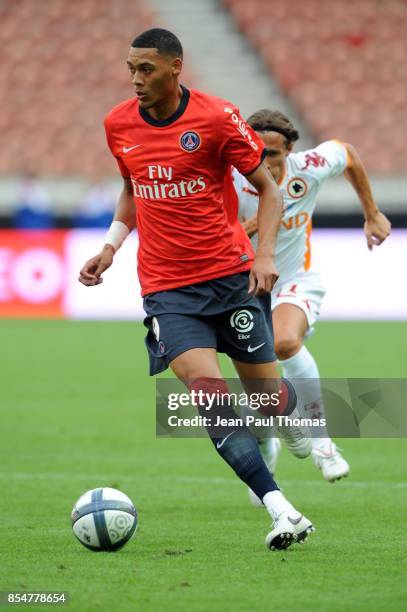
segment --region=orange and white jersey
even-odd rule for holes
[[[347,153],[343,144],[335,140],[330,140],[323,143],[313,149],[302,152],[290,153],[286,159],[285,173],[279,184],[283,198],[284,208],[276,245],[276,265],[280,274],[279,285],[292,277],[295,273],[308,270],[311,264],[310,240],[312,216],[315,208],[318,192],[326,179],[341,174],[347,166]],[[239,216],[240,222],[248,219],[257,213],[258,203],[258,196],[255,190],[245,177],[234,170],[233,177],[239,201]],[[255,250],[257,247],[257,233],[251,239]]]

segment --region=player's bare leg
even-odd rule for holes
[[[273,529],[266,537],[266,546],[271,549],[283,549],[289,547],[294,541],[303,541],[313,529],[312,524],[287,501],[279,489],[262,458],[257,442],[246,427],[237,428],[235,425],[222,426],[222,438],[211,425],[207,427],[208,434],[218,453],[230,466],[241,480],[247,484],[263,502],[273,520]],[[205,348],[196,348],[185,351],[169,364],[175,375],[187,385],[190,390],[202,390],[206,393],[228,393],[228,388],[223,380],[215,349]],[[210,413],[206,413],[214,420],[219,417],[231,421],[236,419],[236,414],[228,402],[220,401],[212,405]],[[200,407],[204,414],[206,405]]]
[[[205,377],[208,378],[219,379],[223,378],[217,356],[216,350],[212,348],[194,348],[182,353],[170,363],[170,367],[176,376],[189,387],[194,380]]]
[[[272,314],[273,326],[275,337],[275,350],[282,366],[284,361],[294,356],[302,347],[304,337],[308,329],[308,324],[307,319],[303,310],[297,306],[289,303],[284,303],[279,305],[274,309]]]
[[[310,379],[308,385],[303,385],[303,400],[306,416],[313,418],[324,418],[325,414],[317,364],[307,348],[303,345],[304,337],[308,329],[308,323],[304,311],[298,306],[288,303],[281,303],[273,310],[273,326],[275,337],[275,350],[283,370],[283,374],[289,379]],[[325,427],[323,431],[324,437],[312,437],[312,456],[315,464],[322,472],[324,478],[332,482],[348,475],[349,471],[349,465],[341,455],[335,444],[329,436],[328,432]]]

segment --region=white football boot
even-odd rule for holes
[[[265,542],[266,547],[271,550],[280,550],[285,549],[292,545],[294,542],[303,543],[307,538],[315,529],[312,524],[307,518],[300,514],[295,512],[293,516],[290,516],[290,512],[286,511],[281,513],[274,522],[273,528],[266,537]]]
[[[315,464],[321,471],[324,479],[330,482],[333,482],[349,475],[350,467],[348,463],[341,455],[334,442],[329,441],[329,443],[322,448],[312,450],[312,457]]]
[[[289,423],[295,421],[300,422],[301,419],[306,417],[301,389],[297,384],[296,393],[296,406],[289,415],[282,419],[283,424],[277,426],[277,430],[281,439],[284,441],[289,451],[298,458],[306,458],[311,454],[312,448],[311,433],[309,428],[298,425],[291,424]],[[279,417],[277,417],[275,422],[279,423]]]
[[[271,437],[259,441],[259,448],[266,464],[271,474],[274,475],[276,468],[278,457],[281,450],[281,443],[278,437]],[[259,497],[248,487],[249,499],[253,506],[258,507],[263,507],[263,504]]]
[[[311,437],[306,435],[307,432],[303,430],[303,428],[293,425],[285,424],[277,427],[280,436],[284,441],[289,451],[298,458],[306,458],[311,454],[312,448],[312,444]],[[292,414],[288,416],[291,419],[299,418],[297,410],[294,410]]]

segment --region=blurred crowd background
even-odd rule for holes
[[[115,163],[105,144],[103,118],[113,105],[132,95],[125,61],[131,40],[144,29],[155,26],[167,27],[179,35],[187,53],[183,82],[233,100],[246,116],[261,107],[279,108],[293,118],[302,136],[298,149],[335,137],[356,145],[373,181],[376,198],[395,226],[406,227],[404,185],[407,172],[407,123],[404,115],[407,101],[407,1],[398,0],[227,0],[0,0],[0,31],[2,50],[0,57],[0,130],[2,137],[0,160],[0,226],[4,228],[35,228],[106,227],[110,223],[120,185]],[[361,224],[357,200],[343,181],[333,181],[324,193],[315,222],[317,226],[348,227]]]

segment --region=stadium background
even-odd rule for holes
[[[105,142],[102,118],[115,103],[132,95],[125,60],[129,43],[136,32],[157,24],[173,29],[182,39],[186,53],[184,82],[234,101],[245,116],[262,107],[279,108],[293,118],[302,136],[296,146],[298,151],[335,136],[356,146],[370,174],[377,202],[399,231],[377,253],[367,254],[361,233],[362,215],[355,195],[344,177],[328,181],[321,195],[314,220],[313,263],[321,268],[329,290],[322,312],[322,318],[405,318],[407,314],[406,283],[400,283],[398,262],[406,258],[406,220],[405,187],[407,127],[404,116],[406,101],[406,42],[407,10],[405,1],[364,0],[323,3],[318,1],[210,0],[154,0],[74,0],[68,3],[63,0],[3,0],[0,5],[0,31],[3,48],[0,77],[1,91],[0,227],[6,230],[42,229],[43,235],[1,233],[0,270],[0,316],[26,316],[140,318],[142,311],[135,271],[135,259],[129,248],[106,278],[105,286],[90,292],[76,284],[77,268],[103,243],[103,233],[96,230],[109,226],[121,181]],[[391,292],[378,290],[377,278],[386,279],[387,287],[397,287],[397,300]],[[337,233],[322,233],[319,228],[336,228]]]
[[[0,527],[0,589],[68,589],[77,609],[175,609],[224,610],[270,609],[270,593],[274,609],[295,610],[402,609],[406,594],[401,582],[405,545],[403,515],[392,510],[405,507],[405,440],[342,441],[353,471],[350,480],[330,488],[310,465],[282,456],[281,481],[290,498],[299,499],[318,525],[318,531],[308,550],[266,559],[260,545],[266,521],[248,507],[245,494],[202,440],[166,441],[154,439],[154,382],[148,378],[142,323],[131,321],[142,316],[135,265],[136,235],[126,242],[101,287],[86,289],[77,282],[78,267],[101,246],[120,187],[116,166],[105,145],[102,117],[117,102],[132,95],[125,63],[129,43],[137,33],[151,26],[167,27],[179,35],[186,52],[184,83],[233,100],[245,116],[260,107],[279,108],[293,118],[301,133],[297,151],[334,136],[355,145],[370,174],[377,203],[393,222],[394,232],[385,244],[370,254],[365,247],[359,204],[344,177],[329,181],[322,193],[314,220],[313,261],[321,268],[328,291],[320,323],[309,345],[325,377],[405,377],[407,294],[404,267],[407,253],[406,176],[407,172],[406,73],[407,3],[403,0],[289,0],[0,0],[0,134],[0,335],[2,339],[0,511],[5,518]],[[136,541],[115,557],[90,556],[69,534],[69,508],[84,490],[109,483],[132,496],[140,513],[141,528]],[[228,362],[222,361],[226,374],[233,375]],[[88,319],[119,319],[114,322],[93,322]]]

